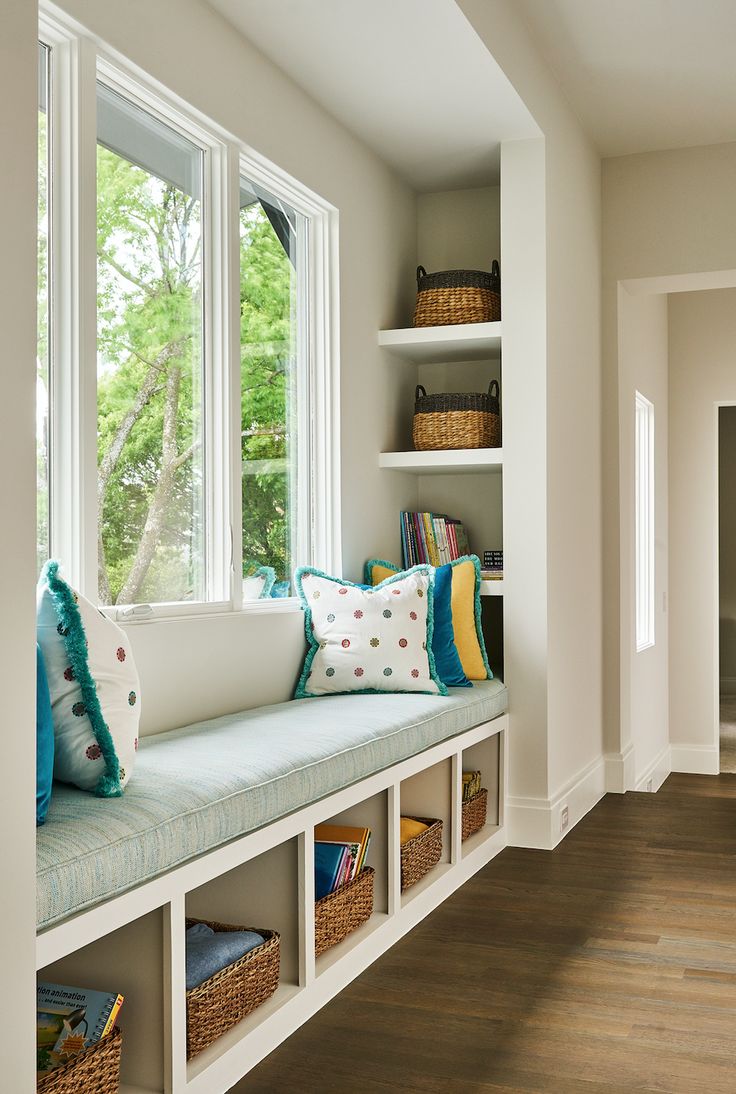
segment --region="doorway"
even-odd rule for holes
[[[721,405],[718,411],[718,436],[719,586],[718,606],[719,626],[719,715],[720,771],[724,773],[736,773],[736,405]]]

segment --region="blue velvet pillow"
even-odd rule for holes
[[[54,735],[50,696],[45,667],[40,647],[37,643],[37,699],[36,704],[37,768],[36,813],[37,825],[44,824],[50,801],[53,777],[54,757]]]
[[[434,626],[432,638],[432,649],[437,675],[447,687],[471,687],[472,683],[465,674],[455,643],[451,604],[452,582],[452,566],[448,564],[435,568],[434,601]],[[401,571],[393,563],[371,558],[365,565],[364,579],[367,587],[373,586],[376,582],[385,579],[384,571],[396,573]],[[374,568],[378,571],[374,576]]]

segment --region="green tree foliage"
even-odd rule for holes
[[[287,417],[288,407],[294,405],[294,387],[293,350],[297,343],[293,326],[295,286],[293,270],[285,251],[260,205],[254,204],[241,210],[241,354],[243,487],[243,549],[245,570],[262,565],[273,565],[280,580],[289,577],[292,565],[290,540],[294,506],[289,494],[291,483],[286,468],[292,442]]]
[[[204,518],[202,433],[201,238],[199,201],[101,146],[98,150],[98,367],[99,593],[103,603],[186,600],[203,595]],[[241,329],[243,460],[284,460],[288,451],[286,412],[292,340],[292,270],[283,249],[259,205],[241,212]],[[288,479],[285,472],[244,475],[244,533],[246,566],[269,564],[283,577],[289,570]]]

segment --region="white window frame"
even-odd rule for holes
[[[638,391],[635,394],[635,639],[636,651],[640,652],[655,645],[655,489],[654,404]]]
[[[253,179],[307,218],[309,246],[306,261],[305,314],[299,316],[298,388],[309,392],[308,406],[298,406],[299,467],[308,462],[310,475],[300,475],[297,564],[312,564],[331,572],[341,571],[339,440],[338,210],[233,136],[164,89],[50,5],[42,5],[38,38],[52,49],[50,100],[52,225],[50,295],[53,398],[51,408],[50,554],[63,560],[68,577],[91,599],[97,602],[97,536],[96,287],[96,89],[98,80],[173,128],[204,151],[203,274],[205,486],[208,601],[104,607],[111,617],[135,623],[179,616],[291,611],[299,607],[296,597],[244,602],[242,595],[242,471],[240,441],[239,189],[241,176]]]

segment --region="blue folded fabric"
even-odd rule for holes
[[[192,926],[186,932],[186,989],[191,990],[234,962],[256,947],[264,943],[264,938],[256,932],[247,930],[227,932],[216,932],[206,924],[200,923]]]

